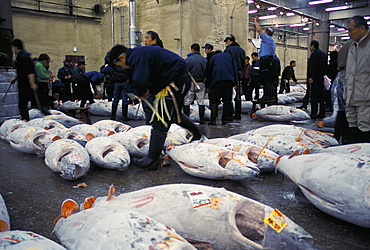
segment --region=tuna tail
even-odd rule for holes
[[[2,220],[0,220],[0,232],[4,232],[9,230],[10,229],[9,225],[6,221]]]
[[[295,151],[287,158],[290,159],[295,156],[298,155],[299,155],[299,151],[297,150]]]
[[[61,215],[54,221],[54,225],[63,217],[67,218],[68,217],[72,214],[79,208],[77,203],[73,200],[71,199],[67,199],[62,203],[61,210]]]
[[[275,161],[275,166],[279,163],[280,159],[285,155],[281,155],[277,157]]]
[[[109,189],[107,199],[107,201],[113,200],[115,197],[114,195],[115,189],[114,185],[112,184]]]
[[[56,136],[52,138],[52,140],[53,142],[62,138],[60,136]]]

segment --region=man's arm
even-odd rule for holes
[[[33,74],[28,74],[27,76],[30,86],[30,88],[34,91],[36,91],[38,88],[37,84],[35,82],[35,74],[31,73]]]
[[[254,22],[256,30],[259,34],[263,34],[261,33],[263,32],[261,27],[260,26],[258,22],[258,18],[257,17],[253,17]]]

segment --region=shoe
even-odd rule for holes
[[[200,120],[199,123],[200,124],[205,124],[204,120]]]
[[[317,115],[311,115],[310,118],[314,120],[315,119],[317,119]]]
[[[216,124],[216,122],[214,121],[212,121],[208,123],[208,125],[215,126]]]
[[[241,120],[241,116],[236,116],[236,115],[232,118],[236,120]]]

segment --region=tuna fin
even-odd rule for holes
[[[61,139],[61,137],[60,136],[56,136],[52,138],[52,141],[55,141]]]
[[[115,197],[114,195],[115,189],[114,185],[112,184],[109,189],[107,199],[107,201],[113,200]]]
[[[287,158],[290,159],[295,156],[298,155],[299,155],[299,151],[297,150],[295,151]]]
[[[113,131],[109,131],[107,135],[110,136],[115,134],[115,132]]]
[[[308,154],[312,151],[309,149],[307,149],[303,151],[302,154],[303,155]]]
[[[9,225],[6,221],[2,220],[0,220],[0,232],[4,232],[9,230],[10,229]]]
[[[87,141],[89,141],[94,138],[94,135],[90,133],[89,132],[86,136]]]
[[[54,227],[58,221],[63,217],[67,218],[68,217],[78,209],[78,205],[75,201],[71,199],[67,199],[62,203],[61,210],[61,215],[56,218],[54,222]]]
[[[92,196],[93,197],[90,197],[86,198],[84,203],[83,204],[82,209],[85,210],[90,208],[94,206],[93,205],[96,200],[96,198]]]
[[[275,161],[275,167],[277,165],[280,160],[284,155],[281,155],[277,157]]]

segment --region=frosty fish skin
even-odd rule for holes
[[[1,194],[0,195],[0,232],[2,232],[10,230],[10,219],[5,202]]]
[[[294,157],[283,156],[278,160],[277,169],[295,182],[309,201],[319,209],[326,213],[343,220],[360,226],[370,228],[370,156],[359,155],[351,154],[353,155],[334,153],[319,153],[315,154],[294,156]]]
[[[96,122],[92,125],[102,130],[108,130],[112,131],[116,133],[126,132],[131,129],[131,126],[125,124],[117,121],[111,120],[101,120]]]
[[[99,137],[91,140],[87,143],[85,147],[89,154],[92,162],[97,165],[104,168],[120,170],[121,171],[126,170],[130,163],[130,157],[128,152],[125,147],[116,141],[108,137]]]
[[[8,135],[15,130],[19,128],[28,126],[27,123],[27,122],[17,119],[10,119],[3,122],[3,123],[0,127],[0,138],[6,141],[10,141],[7,138]]]
[[[204,185],[188,184],[169,184],[138,190],[133,192],[121,194],[115,197],[110,194],[108,197],[101,197],[97,199],[93,205],[93,208],[98,207],[108,208],[109,207],[115,207],[123,209],[133,209],[149,216],[160,222],[165,224],[176,230],[183,237],[190,241],[202,242],[210,244],[215,250],[256,249],[314,249],[312,245],[305,240],[312,241],[312,237],[302,228],[286,217],[287,226],[279,233],[276,232],[263,221],[274,209],[261,203],[222,188],[216,188]],[[198,202],[193,202],[189,197],[194,194],[197,195],[201,194],[213,200],[213,206],[206,206],[195,209],[194,206]]]
[[[85,148],[75,141],[68,139],[62,139],[54,141],[46,150],[45,153],[45,164],[55,172],[60,172],[62,178],[70,180],[74,180],[80,178],[85,175],[88,171],[90,167],[90,158],[88,153]]]
[[[246,157],[239,155],[228,149],[201,142],[195,142],[173,147],[167,150],[168,155],[187,173],[194,176],[211,179],[230,179],[237,180],[256,176],[260,172],[255,163],[251,162]]]
[[[260,171],[271,171],[275,170],[275,161],[278,155],[272,151],[262,147],[238,140],[226,138],[217,138],[213,139],[208,139],[205,143],[212,144],[212,145],[224,147],[236,153],[246,157],[254,163],[256,163]]]
[[[256,115],[257,117],[262,119],[281,122],[284,121],[299,121],[306,120],[310,119],[309,115],[304,111],[296,108],[282,105],[272,105],[256,111]]]

